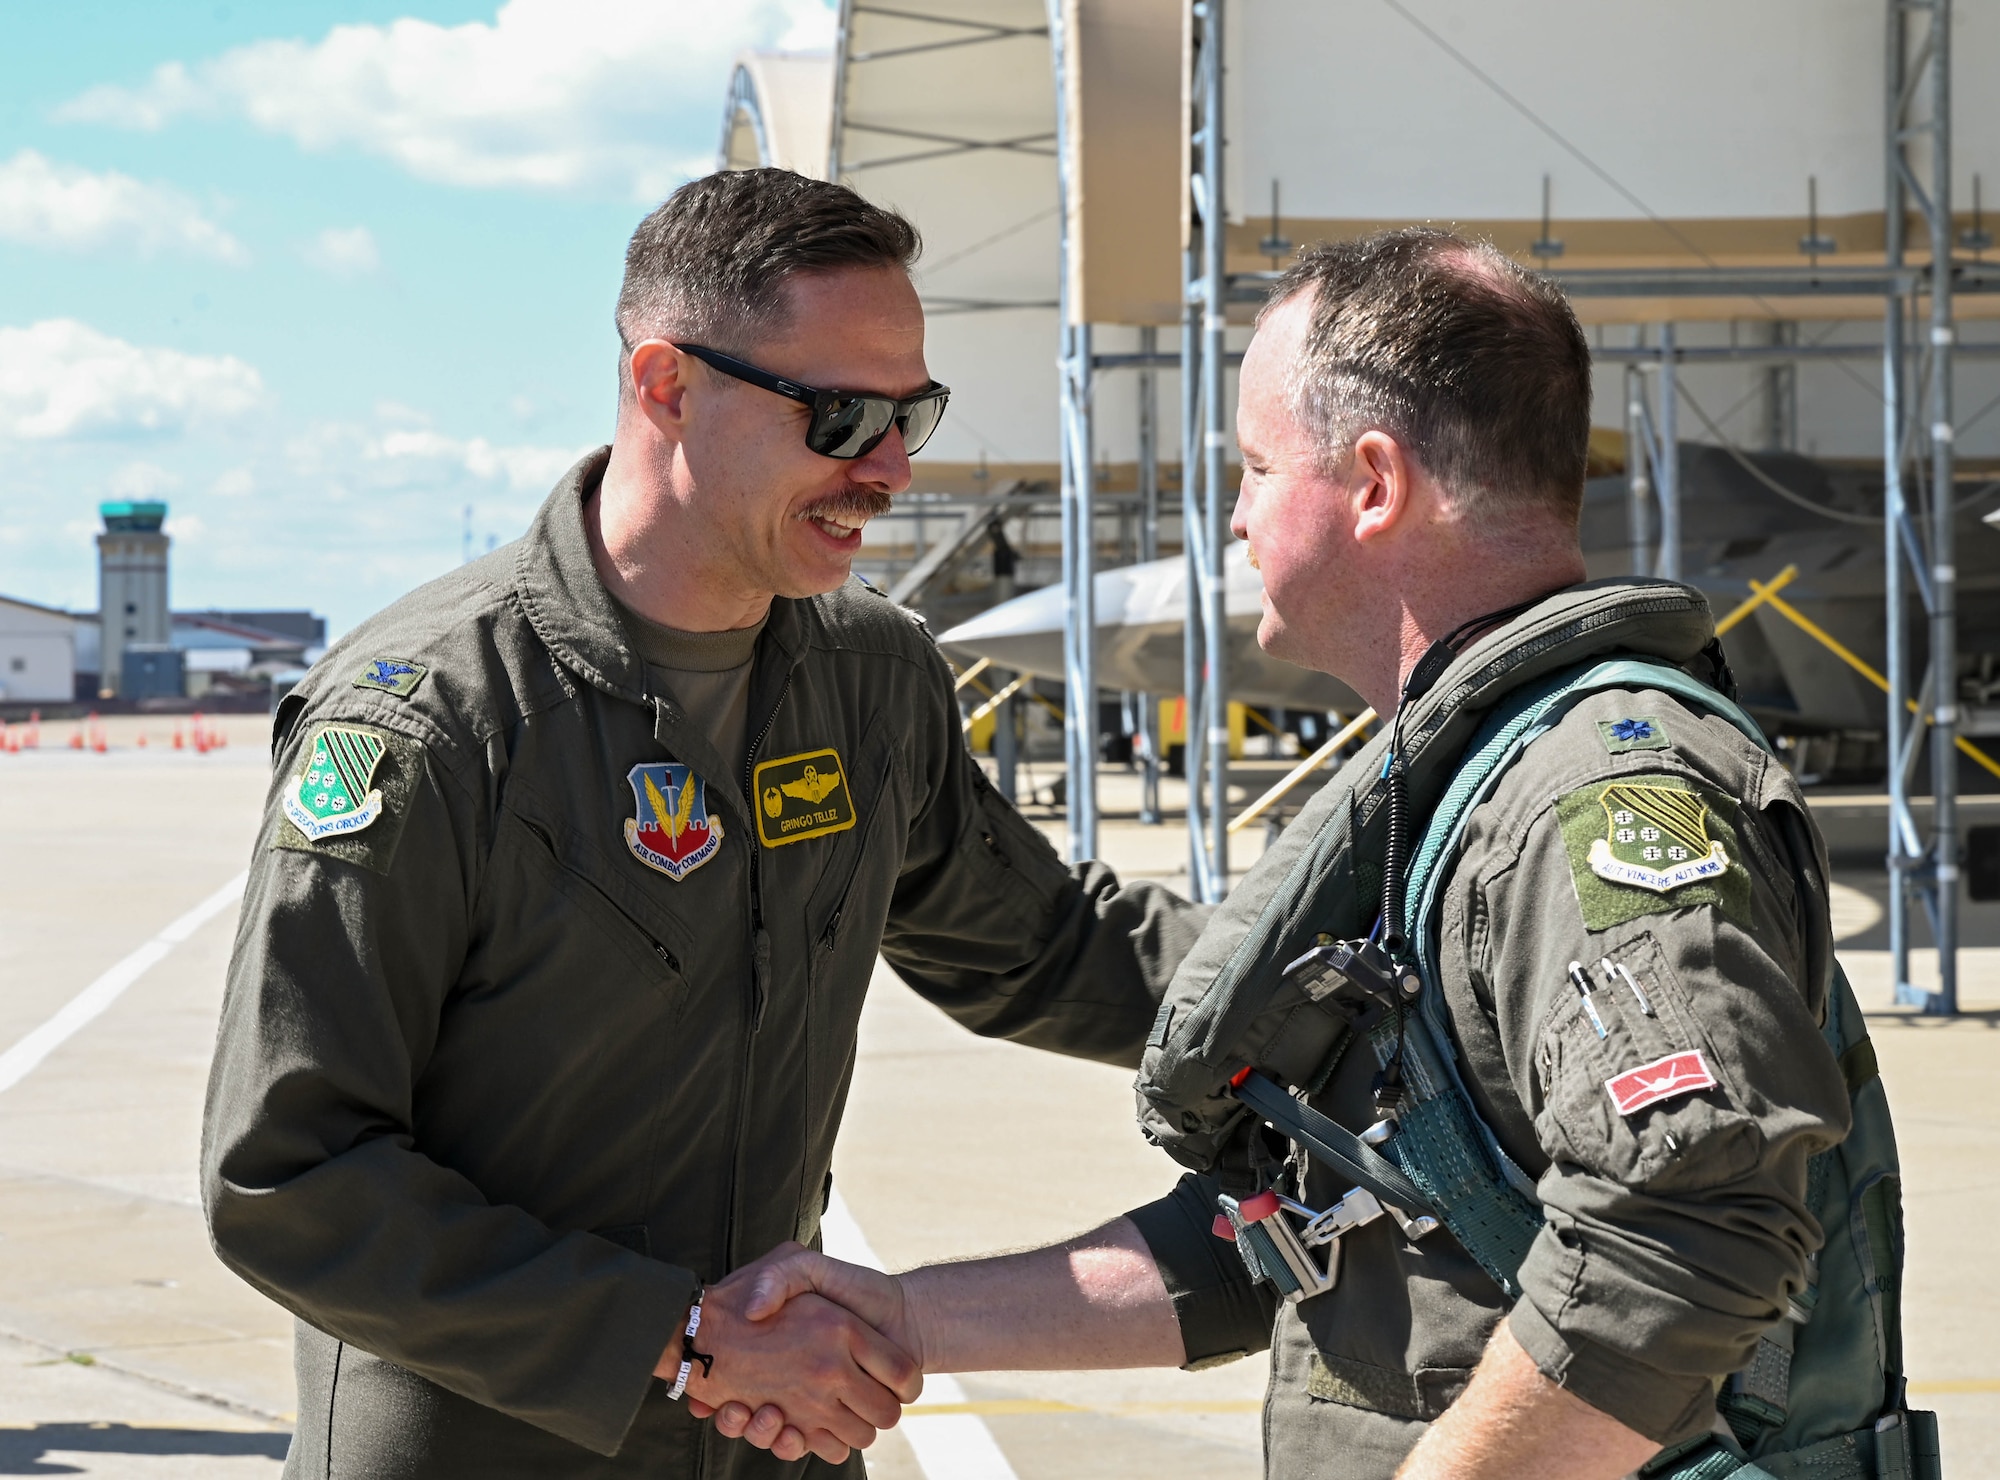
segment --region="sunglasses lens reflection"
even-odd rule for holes
[[[880,397],[841,397],[826,401],[814,419],[809,444],[813,451],[828,457],[850,459],[861,456],[880,440],[894,415],[894,403]]]
[[[940,394],[918,401],[900,421],[899,427],[906,453],[913,456],[919,452],[940,423],[946,403],[946,397]]]

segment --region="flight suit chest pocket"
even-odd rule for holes
[[[1574,962],[1565,977],[1560,1004],[1549,1013],[1535,1050],[1534,1075],[1540,1101],[1536,1130],[1551,1155],[1630,1186],[1690,1188],[1716,1185],[1748,1172],[1761,1154],[1762,1133],[1754,1119],[1742,1111],[1730,1073],[1653,934],[1640,931],[1592,962]]]
[[[865,748],[862,761],[853,769],[862,815],[857,825],[838,840],[824,869],[806,897],[802,924],[810,950],[809,985],[816,987],[843,940],[878,941],[900,861],[900,850],[890,848],[900,814],[894,750],[884,744]]]

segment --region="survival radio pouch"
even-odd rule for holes
[[[1513,1301],[1518,1271],[1543,1222],[1533,1182],[1506,1154],[1461,1082],[1437,967],[1437,904],[1469,815],[1519,755],[1585,695],[1606,689],[1656,689],[1729,722],[1767,750],[1760,728],[1732,700],[1678,668],[1646,660],[1618,659],[1577,665],[1502,693],[1458,755],[1415,851],[1403,900],[1411,949],[1399,959],[1362,939],[1354,874],[1364,786],[1388,769],[1388,736],[1378,736],[1299,818],[1314,825],[1309,838],[1279,840],[1293,856],[1285,880],[1196,1002],[1164,1005],[1139,1078],[1142,1129],[1184,1164],[1218,1176],[1222,1214],[1251,1273],[1296,1302],[1327,1291],[1338,1280],[1340,1235],[1378,1216],[1393,1216],[1413,1240],[1442,1223]],[[1940,1480],[1936,1417],[1905,1405],[1899,1311],[1903,1252],[1899,1164],[1888,1106],[1858,1003],[1836,962],[1823,1031],[1848,1083],[1854,1126],[1844,1142],[1812,1157],[1808,1167],[1808,1206],[1826,1234],[1809,1286],[1761,1339],[1749,1366],[1724,1381],[1716,1405],[1728,1427],[1665,1450],[1640,1471],[1651,1480]],[[1348,1034],[1361,1034],[1395,1088],[1377,1097],[1384,1118],[1358,1135],[1310,1108]],[[1299,1204],[1266,1185],[1275,1158],[1262,1141],[1266,1125],[1351,1182],[1355,1189],[1323,1212]],[[1811,843],[1800,823],[1791,847],[1810,858]]]

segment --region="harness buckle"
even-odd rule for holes
[[[1408,1239],[1420,1239],[1439,1226],[1436,1219],[1427,1215],[1414,1218],[1363,1188],[1355,1188],[1321,1212],[1271,1189],[1240,1200],[1221,1194],[1217,1200],[1251,1276],[1274,1284],[1287,1302],[1296,1303],[1331,1290],[1338,1283],[1342,1236],[1385,1215],[1393,1218]],[[1325,1250],[1323,1258],[1313,1251]]]

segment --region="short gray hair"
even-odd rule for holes
[[[1314,293],[1310,327],[1292,372],[1291,410],[1318,438],[1326,467],[1343,467],[1362,432],[1381,429],[1414,455],[1465,515],[1481,525],[1535,510],[1575,520],[1580,516],[1592,400],[1590,352],[1581,328],[1561,290],[1492,247],[1432,228],[1412,227],[1307,247],[1277,283],[1266,310],[1303,292]]]
[[[895,266],[908,270],[921,249],[917,231],[902,215],[873,204],[846,187],[775,168],[717,172],[685,184],[642,221],[630,239],[615,321],[626,350],[648,338],[686,339],[724,350],[745,351],[759,338],[786,326],[785,282],[794,275],[854,267]]]

